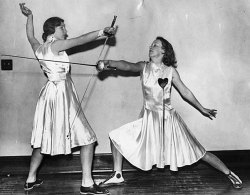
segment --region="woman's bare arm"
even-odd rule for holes
[[[100,62],[104,64],[103,70],[104,68],[104,70],[110,68],[108,67],[114,68],[125,71],[138,72],[142,71],[145,64],[145,63],[146,62],[142,61],[135,63],[130,62],[123,60],[116,60],[118,61],[112,60],[104,60],[97,62],[100,63]],[[100,68],[99,70],[101,70]]]
[[[34,31],[33,19],[33,15],[31,10],[25,6],[24,6],[25,4],[24,3],[20,3],[20,8],[23,14],[27,17],[26,30],[27,37],[30,44],[34,52],[35,52],[40,45],[39,41],[35,38]]]
[[[216,117],[217,112],[218,111],[214,109],[210,109],[204,108],[196,98],[192,92],[186,86],[182,81],[179,74],[175,68],[173,68],[173,84],[174,86],[180,94],[184,100],[185,100],[191,105],[199,111],[200,111],[200,113],[209,118],[212,120],[213,117]]]

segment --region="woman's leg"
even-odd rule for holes
[[[36,181],[37,171],[42,161],[44,155],[42,153],[41,155],[41,150],[40,148],[36,148],[37,149],[33,149],[32,155],[31,158],[30,167],[28,177],[26,181],[26,183],[31,183]]]
[[[94,151],[94,143],[91,144],[87,145],[81,147],[80,153],[80,157],[82,166],[82,184],[80,189],[80,193],[83,194],[109,194],[109,191],[104,188],[100,187],[97,185],[95,183],[92,177],[92,166]]]
[[[236,174],[229,170],[227,166],[216,156],[209,152],[206,152],[206,153],[202,159],[203,160],[218,170],[222,172],[227,175],[228,179],[232,182],[234,188],[242,188],[242,182],[238,176]]]
[[[80,157],[82,168],[82,186],[88,187],[94,184],[94,182],[92,178],[92,166],[94,150],[94,143],[93,143],[89,145],[82,146],[80,152]]]
[[[229,174],[230,171],[224,163],[216,156],[209,152],[205,152],[207,153],[203,156],[202,160],[206,162],[212,166],[225,174]]]
[[[122,175],[122,166],[123,158],[122,154],[118,151],[112,142],[111,140],[111,148],[113,159],[113,171],[114,171],[110,176],[109,178],[108,178],[99,185],[103,186],[107,186],[119,184],[125,181]]]
[[[113,159],[113,168],[115,172],[120,172],[121,174],[122,170],[122,167],[123,157],[121,153],[117,150],[112,141],[111,142],[111,148]]]

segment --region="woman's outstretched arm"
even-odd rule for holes
[[[210,109],[204,108],[196,98],[192,92],[186,86],[182,81],[179,74],[175,68],[173,68],[173,84],[174,86],[180,94],[184,100],[185,100],[191,105],[199,111],[200,111],[200,113],[209,118],[212,120],[214,116],[215,119],[217,112],[218,111],[214,109]]]
[[[103,61],[99,61],[97,65],[97,69],[100,71],[114,68],[119,70],[135,72],[139,72],[142,71],[145,64],[144,60],[136,63],[129,62],[124,60],[116,60],[118,61],[112,60],[101,60]],[[102,64],[103,64],[103,67],[99,66]]]
[[[109,35],[110,36],[114,36],[116,32],[116,28],[112,27],[107,27],[102,30],[93,31],[79,36],[74,38],[62,40],[58,40],[53,43],[52,48],[55,53],[57,53],[61,51],[64,51],[70,48],[84,44],[95,40],[101,36]]]

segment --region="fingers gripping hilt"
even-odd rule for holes
[[[104,43],[103,47],[99,56],[98,61],[96,67],[96,69],[99,71],[103,71],[101,70],[107,69],[116,70],[116,68],[114,67],[109,66],[108,64],[106,67],[103,61],[99,61],[101,55],[108,39],[110,37],[108,33],[106,34],[108,35]],[[113,28],[115,24],[117,16],[115,15],[112,21],[111,26]]]
[[[109,38],[113,36],[114,34],[115,33],[111,31],[111,32],[108,30],[104,30],[104,32],[103,32],[105,36],[107,36]],[[114,28],[114,27],[116,20],[117,16],[114,16],[114,17],[111,24],[110,28]]]
[[[99,72],[105,70],[116,70],[116,67],[113,67],[109,65],[109,61],[105,62],[101,60],[97,62],[96,68]]]
[[[115,14],[112,22],[111,25],[111,27],[114,27],[116,20],[117,16]],[[106,68],[114,70],[116,70],[116,68],[114,67],[112,67],[108,65]],[[103,69],[102,68],[102,70],[103,70]]]

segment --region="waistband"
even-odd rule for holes
[[[67,73],[59,73],[57,74],[47,74],[48,80],[51,81],[62,81],[67,79]]]

